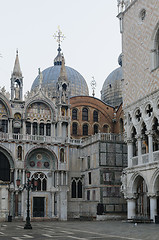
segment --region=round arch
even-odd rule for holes
[[[47,147],[37,146],[39,147],[34,147],[27,153],[25,157],[24,164],[25,169],[33,169],[31,170],[38,169],[42,169],[46,170],[53,169],[57,169],[58,167],[58,159],[54,151],[48,147]]]
[[[0,152],[2,152],[8,160],[10,165],[10,168],[14,168],[14,164],[13,157],[11,151],[4,147],[5,146],[0,145]]]
[[[130,181],[131,185],[130,183],[131,187],[130,192],[132,192],[134,197],[135,197],[136,203],[136,211],[135,211],[137,216],[144,216],[149,217],[150,215],[150,201],[148,193],[148,186],[147,182],[141,173],[137,173],[136,175],[135,173]],[[131,180],[132,180],[133,180],[132,182],[131,184]]]
[[[52,103],[50,103],[44,99],[37,99],[39,100],[36,99],[34,100],[30,100],[32,101],[27,102],[25,109],[25,118],[27,118],[27,111],[28,109],[32,104],[41,103],[45,105],[50,109],[51,113],[51,119],[55,119],[56,114],[54,106],[53,107]]]
[[[0,100],[5,107],[7,112],[8,118],[10,118],[12,114],[12,112],[10,106],[10,105],[7,98],[3,95],[0,93]]]

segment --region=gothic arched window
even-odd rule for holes
[[[77,128],[78,124],[74,122],[72,125],[72,133],[73,135],[77,135]]]
[[[87,108],[83,108],[82,113],[82,120],[84,121],[88,121],[88,109]]]
[[[105,133],[109,133],[110,132],[109,127],[108,125],[104,125],[103,128],[103,132]]]
[[[8,132],[8,120],[0,120],[0,131],[6,133]]]
[[[76,198],[76,181],[74,179],[72,182],[72,198]]]
[[[64,149],[62,147],[60,150],[60,162],[62,162],[63,164],[64,160]]]
[[[78,184],[78,198],[82,198],[82,182],[83,181],[79,180],[77,186]]]
[[[71,197],[74,198],[82,198],[82,182],[81,178],[74,178],[72,179],[71,188]]]
[[[94,122],[98,122],[98,112],[95,110],[94,109],[93,116],[93,120]]]
[[[44,135],[44,123],[40,123],[40,134],[38,135]]]
[[[47,123],[49,124],[46,124],[46,136],[51,136],[51,124]]]
[[[31,123],[30,122],[26,122],[26,134],[29,134],[30,136],[31,132]]]
[[[88,126],[89,125],[85,124],[83,126],[83,135],[86,136],[88,135]]]
[[[18,160],[22,160],[22,146],[18,146]]]
[[[98,125],[96,123],[94,126],[94,134],[98,133]]]
[[[32,181],[31,179],[32,184],[34,184],[34,180],[38,181],[37,182],[37,186],[35,190],[36,191],[47,191],[47,178],[45,174],[40,172],[36,172],[38,173],[34,173],[32,177]]]
[[[72,111],[72,120],[77,120],[77,109],[74,108]]]
[[[34,122],[33,125],[33,135],[37,135],[38,133],[38,126],[36,122]]]

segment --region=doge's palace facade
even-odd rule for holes
[[[122,34],[123,73],[124,77],[123,101],[125,116],[125,132],[128,149],[128,166],[124,171],[122,177],[122,190],[127,200],[128,219],[140,217],[155,220],[155,216],[159,214],[159,11],[159,2],[156,0],[149,1],[135,0],[133,1],[119,1],[119,12],[118,17],[120,21],[120,30]]]

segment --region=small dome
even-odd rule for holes
[[[82,75],[71,67],[66,66],[66,68],[67,78],[70,83],[70,89],[71,93],[70,96],[87,95],[89,95],[88,87],[86,82]],[[45,87],[47,88],[48,87],[52,89],[56,92],[56,84],[58,81],[59,75],[60,77],[61,64],[57,65],[55,65],[48,68],[42,71],[43,78],[42,83],[42,88]],[[37,87],[39,86],[39,76],[37,76],[32,85],[31,90],[33,90]]]
[[[122,82],[123,76],[122,71],[122,67],[119,67],[109,74],[104,83],[102,88],[101,95],[101,100],[110,105],[114,107],[119,106],[122,102]],[[122,55],[120,55],[118,60],[122,65],[122,58],[121,60]]]

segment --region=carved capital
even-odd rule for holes
[[[135,138],[138,140],[142,140],[143,139],[142,135],[138,134],[134,136],[136,137]]]
[[[127,144],[129,144],[133,143],[133,139],[131,138],[127,138],[126,140]]]
[[[151,136],[155,133],[154,132],[153,130],[149,130],[145,132],[147,134],[145,135]]]

